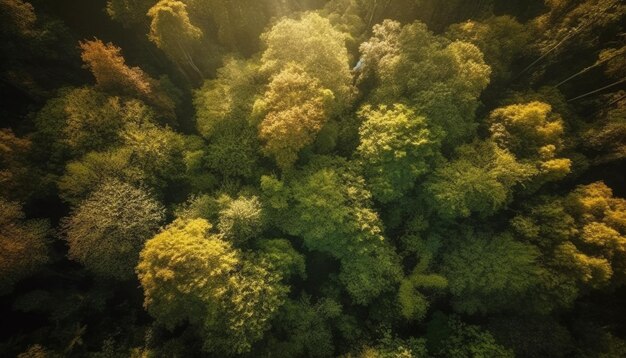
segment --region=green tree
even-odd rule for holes
[[[458,41],[451,42],[430,32],[423,23],[417,22],[403,26],[394,21],[386,20],[381,24],[374,25],[372,38],[360,46],[362,66],[361,80],[374,80],[375,86],[369,96],[371,104],[384,104],[402,101],[408,102],[417,113],[426,117],[432,125],[437,127],[445,133],[444,146],[453,147],[472,135],[476,126],[474,119],[474,113],[478,105],[478,97],[488,84],[491,71],[489,66],[485,64],[482,54],[478,48],[470,43]]]
[[[430,258],[424,256],[413,270],[411,274],[403,279],[398,290],[398,301],[401,307],[401,313],[404,318],[408,320],[415,320],[420,321],[424,319],[430,304],[427,296],[421,291],[440,291],[446,288],[448,284],[448,280],[444,277],[440,275],[426,272],[430,262]]]
[[[164,217],[164,208],[144,190],[116,180],[107,180],[74,209],[69,217],[64,220],[63,230],[69,245],[69,257],[83,264],[94,273],[100,276],[125,280],[134,277],[134,268],[137,263],[140,251],[145,241],[152,236],[159,227]]]
[[[185,142],[182,136],[168,128],[164,128],[149,122],[143,123],[130,123],[121,133],[123,145],[107,151],[88,153],[78,160],[68,163],[65,172],[58,182],[61,198],[70,203],[75,204],[81,200],[104,180],[108,178],[115,178],[122,181],[137,185],[141,184],[146,185],[160,193],[164,191],[170,183],[183,179],[185,171]]]
[[[131,112],[132,105],[122,102],[119,97],[108,96],[103,93],[88,87],[61,90],[58,97],[49,100],[43,108],[38,112],[35,120],[38,131],[34,138],[37,143],[41,143],[41,150],[49,151],[48,155],[52,157],[58,156],[59,161],[71,154],[80,155],[92,150],[100,150],[120,142],[119,133]]]
[[[141,253],[137,273],[145,294],[144,306],[158,321],[168,327],[173,328],[187,321],[198,329],[198,334],[203,340],[203,350],[216,353],[233,354],[249,352],[251,344],[260,339],[268,327],[270,319],[283,302],[287,289],[280,282],[281,276],[269,269],[263,261],[245,257],[229,243],[210,233],[211,225],[204,219],[182,220],[174,222],[147,242]]]
[[[358,114],[364,119],[359,132],[361,140],[357,150],[357,154],[363,168],[364,175],[375,198],[383,202],[389,202],[401,197],[414,186],[416,180],[429,171],[432,158],[436,156],[438,143],[435,135],[430,132],[425,118],[416,115],[414,111],[403,105],[399,104],[389,108],[382,106],[376,109],[366,105]]]
[[[205,81],[202,87],[194,92],[194,104],[196,111],[196,124],[198,131],[204,138],[209,139],[218,134],[232,130],[239,132],[241,128],[247,126],[254,102],[254,98],[260,88],[261,81],[258,74],[259,65],[255,61],[227,58],[223,67],[217,70],[217,78]]]
[[[287,300],[278,312],[269,339],[267,351],[280,357],[306,356],[311,357],[327,357],[332,355],[335,350],[332,331],[332,320],[341,316],[342,308],[340,304],[331,299],[323,298],[314,303],[309,296],[303,295],[299,300]]]
[[[453,305],[457,311],[462,313],[491,312],[519,309],[520,304],[524,302],[524,298],[538,282],[541,268],[538,263],[539,252],[537,248],[529,244],[515,241],[510,234],[471,233],[451,249],[445,256],[442,269],[449,282],[449,289],[453,296]]]
[[[492,78],[495,80],[505,80],[511,77],[511,66],[514,60],[522,56],[524,51],[527,51],[532,35],[524,25],[518,22],[515,18],[508,15],[491,17],[483,21],[476,21],[470,20],[460,23],[451,25],[445,35],[452,40],[458,40],[471,43],[477,46],[484,55],[485,61],[492,69]]]
[[[49,261],[48,246],[46,238],[49,232],[49,224],[44,220],[25,220],[21,206],[17,203],[6,200],[0,196],[0,295],[8,293],[12,290],[14,284],[20,280],[33,274]]]
[[[464,323],[458,317],[454,316],[447,317],[438,312],[428,324],[427,331],[427,345],[429,354],[438,357],[451,357],[455,358],[470,357],[494,357],[511,358],[515,356],[511,350],[500,345],[490,333],[477,326]]]
[[[523,182],[536,175],[536,170],[533,166],[518,162],[514,155],[490,141],[484,141],[462,146],[457,149],[456,159],[448,162],[436,169],[433,175],[426,184],[425,189],[437,213],[444,218],[467,217],[474,212],[484,217],[493,214],[509,202],[515,185]]]
[[[351,173],[346,164],[337,159],[319,158],[303,171],[294,176],[294,180],[286,183],[280,181],[272,177],[261,177],[261,187],[265,196],[263,201],[275,213],[270,213],[278,225],[289,234],[302,237],[305,245],[308,249],[328,253],[341,261],[340,280],[355,302],[361,304],[366,304],[383,292],[388,291],[399,281],[401,272],[397,256],[392,247],[382,236],[382,223],[370,205],[371,194],[365,189],[363,179]]]
[[[292,277],[306,278],[306,268],[305,257],[295,249],[293,247],[289,240],[283,239],[262,239],[258,241],[257,246],[259,254],[265,261],[270,263],[281,275],[284,279],[288,279]]]
[[[310,12],[305,14],[298,20],[286,18],[281,20],[267,32],[260,36],[266,47],[261,59],[261,70],[271,74],[277,74],[284,70],[290,63],[294,63],[311,76],[319,81],[321,87],[329,89],[334,97],[339,109],[343,108],[350,100],[352,92],[352,77],[349,70],[349,59],[345,43],[345,35],[334,28],[328,20],[315,13]]]
[[[238,245],[244,245],[249,240],[256,237],[261,234],[264,228],[264,220],[262,207],[259,199],[255,196],[247,197],[242,196],[229,202],[227,206],[219,212],[219,219],[217,227],[226,239]]]

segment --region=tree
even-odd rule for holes
[[[18,203],[8,201],[0,196],[0,295],[10,293],[15,283],[33,274],[49,261],[47,238],[49,231],[49,223],[44,220],[25,220],[23,211]]]
[[[108,96],[103,93],[88,87],[61,90],[59,96],[48,101],[45,106],[37,115],[36,124],[41,138],[35,136],[35,140],[46,141],[47,146],[58,146],[50,150],[49,156],[68,154],[78,155],[83,154],[91,150],[102,149],[120,142],[119,133],[127,119],[126,112],[129,107],[117,97]]]
[[[430,32],[423,23],[417,22],[403,26],[391,20],[385,20],[382,24],[374,25],[372,38],[360,46],[362,66],[360,70],[363,74],[361,81],[369,80],[374,81],[375,86],[369,97],[371,104],[384,104],[404,101],[411,105],[418,115],[424,115],[434,127],[436,126],[445,133],[444,144],[449,149],[471,136],[475,128],[474,113],[478,105],[478,98],[482,91],[488,84],[491,71],[479,49],[470,43],[458,41],[451,42]]]
[[[491,112],[489,117],[491,136],[500,146],[509,150],[519,158],[535,164],[544,180],[559,180],[571,171],[571,159],[557,157],[563,148],[563,141],[564,127],[562,118],[556,113],[552,112],[552,107],[546,103],[534,101],[524,104],[517,104],[499,108]]]
[[[147,22],[147,11],[157,2],[154,0],[107,0],[106,11],[112,19],[121,23],[126,27],[131,27],[137,25],[142,24]]]
[[[181,179],[185,173],[184,159],[185,155],[185,143],[182,136],[168,128],[161,127],[149,122],[143,123],[130,123],[121,133],[123,145],[107,151],[88,153],[78,160],[68,163],[65,172],[58,182],[61,197],[66,201],[74,204],[85,198],[85,196],[107,178],[113,178],[136,185],[146,185],[160,193],[171,183]]]
[[[259,156],[260,146],[257,131],[252,128],[245,128],[240,131],[230,130],[214,137],[206,146],[204,153],[204,166],[215,173],[221,174],[223,178],[240,178],[251,179],[257,172],[259,167],[260,155]]]
[[[304,255],[295,250],[289,240],[283,239],[263,239],[258,241],[257,246],[259,254],[264,260],[272,265],[281,275],[283,279],[287,280],[293,277],[298,277],[302,279],[306,279],[306,268]]]
[[[448,284],[448,280],[444,277],[440,275],[431,273],[426,273],[430,262],[430,257],[423,257],[411,274],[402,280],[398,292],[398,301],[401,307],[401,314],[405,319],[410,320],[422,321],[425,317],[430,304],[428,299],[422,291],[438,291],[446,288]]]
[[[491,17],[483,21],[476,21],[470,20],[460,23],[451,25],[448,29],[446,36],[453,41],[458,40],[471,43],[477,46],[484,55],[485,61],[492,69],[492,78],[495,80],[505,80],[511,77],[511,66],[514,60],[520,57],[529,45],[531,38],[531,34],[525,26],[521,24],[513,17],[506,15]]]
[[[542,197],[526,205],[523,212],[514,217],[511,221],[512,230],[522,239],[540,247],[545,270],[541,278],[541,286],[535,295],[537,301],[536,306],[541,307],[543,311],[548,311],[555,307],[569,307],[579,294],[588,290],[621,284],[624,280],[623,270],[624,264],[624,248],[626,243],[623,224],[624,200],[612,197],[612,191],[602,181],[579,187],[565,197]]]
[[[498,344],[492,335],[478,326],[467,324],[463,322],[456,316],[447,317],[438,311],[428,324],[427,331],[427,342],[428,352],[435,357],[452,357],[456,358],[467,357],[495,357],[510,358],[514,357],[513,352],[509,349]]]
[[[31,141],[27,138],[19,138],[9,129],[0,129],[0,195],[5,198],[23,198],[31,194],[37,188],[37,178],[31,172],[30,164],[28,162],[27,157],[31,150]]]
[[[228,355],[249,352],[252,343],[260,339],[267,328],[271,317],[282,304],[287,290],[280,283],[280,275],[266,268],[268,264],[245,257],[229,243],[209,233],[211,226],[205,219],[181,220],[175,221],[163,231],[147,242],[141,253],[137,273],[145,294],[144,306],[157,320],[171,329],[187,321],[198,329],[199,336],[203,338],[203,350]]]
[[[414,111],[403,105],[397,104],[390,108],[382,106],[377,109],[367,106],[363,107],[358,114],[364,119],[359,132],[361,140],[357,150],[357,154],[363,168],[364,175],[375,198],[383,202],[389,202],[401,197],[414,186],[416,179],[424,175],[430,168],[431,158],[436,156],[438,142],[435,136],[429,129],[425,118],[416,115]]]
[[[232,200],[224,209],[219,212],[218,230],[224,235],[224,238],[232,242],[236,245],[245,245],[247,241],[258,236],[264,230],[264,220],[262,207],[259,199],[255,196],[248,197],[240,196],[239,198]]]
[[[382,236],[382,223],[370,206],[371,195],[364,187],[363,179],[353,174],[342,160],[321,157],[315,160],[303,171],[293,177],[293,181],[285,183],[271,177],[261,177],[261,187],[264,193],[264,203],[268,203],[268,209],[273,210],[270,214],[277,224],[288,234],[301,237],[308,249],[328,253],[341,261],[340,281],[357,304],[366,304],[383,292],[388,291],[399,281],[400,273],[398,258],[392,247]]]
[[[459,312],[472,314],[478,312],[484,313],[518,309],[524,298],[538,282],[540,271],[538,263],[539,252],[537,248],[529,244],[515,241],[510,234],[471,233],[458,243],[450,252],[446,254],[442,266],[445,275],[449,282],[449,289],[453,296],[453,307]]]
[[[116,180],[107,180],[102,184],[72,211],[71,215],[64,221],[63,230],[69,245],[69,257],[83,264],[96,275],[124,280],[134,277],[134,268],[137,263],[140,251],[145,241],[152,236],[159,226],[164,217],[164,208],[142,189]]]
[[[186,8],[186,4],[180,1],[174,0],[161,0],[152,7],[147,13],[151,20],[149,38],[158,47],[163,50],[168,57],[180,66],[187,65],[200,78],[204,77],[202,72],[195,63],[192,55],[194,47],[203,35],[202,31],[190,21]]]
[[[138,67],[129,67],[126,63],[121,53],[121,49],[111,43],[104,44],[101,40],[95,39],[96,40],[80,42],[80,47],[82,51],[81,57],[86,66],[93,74],[100,89],[117,94],[137,97],[157,107],[166,112],[166,116],[175,117],[174,111],[175,103],[160,87],[158,81],[150,77]]]
[[[255,103],[255,112],[262,113],[263,118],[259,126],[259,137],[263,142],[263,152],[274,158],[280,168],[289,169],[297,159],[299,150],[312,143],[328,118],[328,104],[333,94],[328,90],[323,88],[318,80],[311,76],[300,67],[290,65],[272,78],[272,80],[262,98]]]
[[[141,254],[136,270],[145,295],[144,305],[150,314],[167,327],[172,328],[186,321],[195,324],[202,324],[204,320],[218,309],[219,302],[227,289],[229,274],[233,272],[240,259],[238,253],[232,249],[230,244],[207,233],[212,226],[205,220],[196,218],[195,220],[178,220],[171,224],[164,230],[146,242]]]
[[[597,163],[602,163],[621,159],[626,157],[626,120],[626,95],[622,90],[610,96],[613,105],[600,113],[588,129],[584,130],[581,134],[581,141],[584,146],[594,151],[595,157],[592,159]]]
[[[269,337],[269,342],[267,351],[280,357],[306,356],[311,357],[324,357],[331,356],[335,349],[332,338],[332,322],[341,315],[342,309],[340,304],[330,298],[323,298],[314,303],[309,296],[304,295],[296,300],[287,300],[278,313],[273,326],[272,333]]]
[[[318,80],[321,87],[331,90],[338,110],[344,108],[350,100],[352,77],[349,70],[349,59],[345,43],[345,35],[334,29],[329,21],[315,13],[307,12],[298,20],[286,18],[278,22],[267,32],[260,36],[266,47],[261,59],[261,71],[265,71],[270,74],[275,75],[285,70],[290,63],[294,63],[313,78]]]
[[[227,58],[223,67],[217,70],[217,79],[205,81],[202,87],[194,92],[194,104],[196,111],[196,124],[198,131],[204,138],[209,139],[222,133],[232,131],[239,132],[241,128],[247,126],[256,94],[258,93],[261,82],[258,75],[259,66],[255,61]]]
[[[437,213],[444,218],[467,217],[474,212],[484,217],[493,214],[510,201],[513,189],[515,185],[523,182],[536,175],[536,171],[532,165],[519,163],[511,153],[504,149],[499,148],[496,144],[490,141],[485,141],[462,146],[457,149],[456,159],[448,162],[437,168],[427,183],[425,189]]]

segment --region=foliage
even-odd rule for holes
[[[84,1],[0,0],[0,315],[7,323],[0,336],[0,356],[27,357],[513,357],[620,357],[625,355],[626,203],[624,197],[625,118],[624,3],[617,0],[444,0],[126,0]]]
[[[264,116],[259,126],[259,138],[264,142],[263,149],[265,154],[274,157],[279,167],[286,169],[292,166],[298,157],[298,152],[304,147],[312,143],[328,118],[328,102],[333,96],[332,92],[322,87],[319,81],[297,66],[288,66],[273,77],[263,97],[254,104],[254,111]]]
[[[64,224],[64,232],[69,245],[69,257],[83,264],[94,273],[102,276],[123,279],[129,279],[133,276],[139,253],[144,243],[158,228],[164,217],[163,207],[143,190],[128,184],[114,180],[108,180],[95,189],[88,197],[75,208]]]
[[[145,294],[144,307],[159,321],[171,329],[186,321],[200,328],[204,350],[229,354],[248,352],[253,342],[261,338],[263,331],[267,329],[268,320],[282,303],[286,289],[279,282],[281,276],[265,268],[263,262],[255,262],[247,259],[229,243],[209,233],[211,226],[205,219],[178,220],[147,242],[141,253],[137,272]]]
[[[38,271],[40,267],[49,261],[47,237],[50,225],[44,220],[24,220],[24,214],[19,204],[0,198],[0,294],[9,293],[16,282]]]
[[[430,168],[429,162],[436,155],[438,142],[434,135],[430,132],[425,118],[417,116],[414,111],[403,105],[399,104],[389,108],[382,106],[377,109],[366,106],[358,113],[364,120],[359,131],[361,140],[357,150],[357,154],[362,162],[364,174],[374,197],[382,202],[388,202],[401,197],[414,186],[416,179],[428,172]]]
[[[456,158],[435,169],[434,174],[426,185],[426,190],[435,209],[439,215],[445,218],[467,217],[474,212],[482,216],[487,216],[494,213],[511,200],[513,190],[515,185],[524,182],[536,174],[536,170],[533,166],[518,162],[513,154],[504,149],[499,148],[496,144],[490,141],[485,141],[459,147],[456,152]]]
[[[446,134],[444,144],[453,145],[468,138],[475,130],[474,113],[478,105],[477,98],[489,82],[490,68],[484,63],[483,56],[479,49],[470,43],[458,41],[451,42],[430,32],[423,23],[417,22],[403,26],[394,21],[386,20],[381,24],[374,25],[372,38],[360,46],[363,78],[373,78],[376,82],[376,86],[370,95],[370,101],[375,104],[393,103],[403,100],[411,104],[419,115],[424,115],[432,125],[436,126]]]
[[[295,64],[319,82],[320,87],[330,90],[333,98],[341,109],[350,101],[352,77],[349,71],[349,58],[344,43],[344,35],[335,29],[328,20],[314,13],[305,13],[299,20],[283,19],[276,24],[267,32],[260,36],[266,47],[261,59],[261,71],[276,75],[286,69],[290,63]]]

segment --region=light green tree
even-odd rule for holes
[[[537,172],[534,166],[518,162],[513,154],[504,149],[499,148],[494,142],[489,141],[477,142],[459,147],[454,160],[448,162],[437,168],[427,183],[425,189],[437,213],[445,218],[467,217],[474,213],[484,216],[490,215],[497,211],[510,201],[514,186],[533,177]]]
[[[356,152],[363,168],[363,172],[374,197],[382,202],[388,202],[399,198],[413,187],[417,179],[429,171],[431,162],[438,152],[438,142],[436,136],[429,130],[426,118],[416,115],[413,110],[401,104],[397,104],[390,108],[382,106],[376,109],[369,106],[363,107],[359,113],[363,120],[359,133],[361,140]]]
[[[83,264],[96,275],[123,280],[134,278],[134,270],[144,243],[157,231],[164,217],[164,208],[144,190],[116,180],[107,180],[95,189],[84,201],[80,203],[64,221],[63,226],[64,235],[69,245],[69,257]]]
[[[261,36],[266,48],[262,55],[261,62],[261,70],[271,74],[276,74],[282,71],[291,63],[296,64],[311,76],[319,81],[321,87],[330,89],[339,109],[343,108],[350,100],[352,93],[352,77],[350,73],[348,53],[345,44],[346,35],[336,30],[327,19],[313,12],[309,12],[302,15],[300,19],[283,19],[277,23],[268,31]]]

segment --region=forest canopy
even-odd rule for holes
[[[0,318],[0,357],[341,357],[345,358],[626,357],[626,4],[619,0],[96,0],[90,1],[0,0]]]

